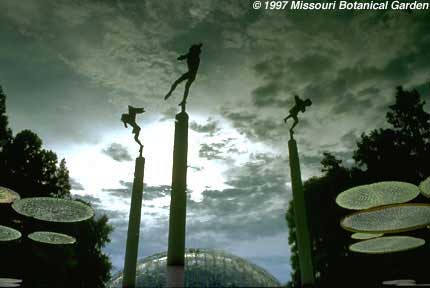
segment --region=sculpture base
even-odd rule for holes
[[[168,265],[167,268],[167,287],[184,287],[185,275],[185,269],[183,265]]]
[[[188,134],[188,114],[185,112],[181,112],[176,115],[174,145],[172,179],[171,202],[170,206],[169,227],[168,243],[167,264],[170,265],[184,265],[185,251],[186,210],[186,188],[187,166]]]
[[[302,287],[312,287],[314,283],[314,279],[312,257],[311,243],[310,238],[307,218],[306,203],[303,188],[301,177],[300,164],[298,153],[297,144],[293,138],[288,141],[291,181],[293,197],[294,216],[296,228],[296,238],[299,255],[299,263]]]
[[[141,216],[143,185],[144,172],[145,158],[141,157],[136,158],[135,170],[132,194],[130,210],[127,236],[125,260],[124,267],[123,288],[134,288],[136,279],[136,271],[138,252],[139,237]]]

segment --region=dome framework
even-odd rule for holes
[[[221,251],[209,249],[187,249],[185,255],[185,287],[274,287],[282,285],[274,277],[262,268],[248,261],[236,256]],[[138,262],[136,275],[136,287],[166,287],[167,269],[167,253],[163,252],[142,259]],[[121,272],[114,276],[108,287],[114,288],[121,287],[122,279],[122,274]]]

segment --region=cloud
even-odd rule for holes
[[[80,183],[75,179],[71,177],[70,176],[69,180],[71,187],[71,189],[76,190],[85,190],[82,184]]]
[[[356,135],[358,134],[356,130],[354,129],[352,129],[352,130],[346,133],[341,137],[341,141],[344,143],[345,147],[349,149],[350,150],[355,150],[357,147],[357,143],[359,139],[360,138]]]
[[[253,154],[251,159],[239,168],[233,168],[227,171],[228,178],[226,184],[233,188],[221,190],[207,190],[202,193],[203,199],[199,202],[189,199],[188,207],[191,215],[204,215],[203,219],[198,218],[189,224],[190,230],[194,233],[200,233],[211,226],[210,233],[221,234],[230,239],[248,239],[252,237],[264,237],[284,232],[285,226],[284,215],[290,195],[286,185],[288,174],[288,168],[284,160],[277,155],[265,154]]]
[[[293,105],[292,95],[296,94],[303,98],[311,98],[314,104],[305,113],[299,115],[300,123],[296,130],[300,135],[296,138],[313,143],[301,151],[308,154],[322,146],[336,144],[335,150],[351,149],[351,145],[344,147],[347,143],[339,140],[342,136],[354,129],[359,133],[385,125],[385,113],[389,104],[393,102],[394,88],[400,84],[408,86],[419,86],[426,82],[430,71],[421,65],[430,52],[424,48],[430,44],[430,39],[422,36],[428,24],[424,19],[424,14],[420,13],[412,17],[406,13],[395,13],[391,11],[382,15],[371,14],[352,14],[349,21],[335,15],[296,13],[286,18],[279,16],[259,17],[247,27],[245,36],[252,40],[253,45],[261,51],[270,51],[270,53],[255,54],[253,67],[257,82],[249,96],[253,107],[237,108],[224,111],[223,115],[232,122],[234,126],[248,136],[261,141],[272,141],[276,146],[284,142],[281,131],[276,132],[275,122]],[[266,124],[268,132],[257,128],[260,121]],[[385,39],[391,39],[388,47]],[[347,28],[350,33],[343,33]]]
[[[288,133],[280,115],[279,119],[268,116],[264,114],[260,114],[256,111],[253,113],[249,111],[237,110],[231,110],[223,109],[222,114],[227,120],[231,121],[233,127],[237,129],[240,133],[245,135],[247,137],[252,141],[261,141],[271,143],[278,143],[286,139]],[[302,123],[306,123],[303,120]]]
[[[129,153],[127,149],[127,148],[120,144],[116,143],[111,143],[108,147],[102,150],[103,153],[108,156],[114,160],[119,162],[128,161],[132,161],[131,155]]]
[[[222,155],[222,151],[219,149],[221,144],[222,145],[224,144],[220,143],[208,144],[204,143],[200,145],[199,156],[199,157],[209,159],[207,160],[222,159],[224,158],[220,155]]]
[[[253,100],[253,104],[258,107],[265,107],[269,106],[276,107],[287,107],[291,103],[287,100],[282,99],[277,95],[282,92],[282,88],[277,81],[273,81],[266,84],[257,88],[252,92]]]
[[[168,120],[175,119],[175,115],[177,114],[177,107],[169,107],[169,108],[161,112],[162,116],[162,118],[158,121],[164,121]]]
[[[166,197],[164,196],[170,195],[171,190],[171,186],[167,185],[162,185],[158,186],[145,186],[144,189],[144,194],[143,196],[144,200],[153,200],[159,198]]]
[[[208,118],[207,121],[207,123],[203,125],[201,125],[193,121],[190,124],[189,128],[199,133],[205,133],[209,135],[209,136],[213,136],[216,133],[220,131],[220,129],[218,126],[218,121],[216,121],[210,118]]]
[[[197,172],[202,171],[204,168],[205,167],[199,166],[189,166],[187,167]]]
[[[153,186],[149,186],[146,184],[144,184],[143,193],[143,200],[152,200],[164,197],[170,194],[171,187],[167,185]],[[120,181],[120,184],[125,188],[106,188],[102,190],[116,197],[125,198],[130,198],[132,193],[133,183],[125,181]]]
[[[94,207],[92,208],[98,207],[101,202],[99,198],[89,195],[73,195],[74,198],[82,200],[89,203]]]

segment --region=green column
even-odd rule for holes
[[[288,143],[289,149],[289,154],[293,200],[296,230],[296,236],[299,254],[299,264],[301,276],[301,282],[303,287],[308,287],[314,285],[314,276],[312,260],[312,249],[309,232],[307,217],[306,205],[301,177],[300,164],[298,153],[297,144],[294,139],[290,139]]]
[[[142,202],[143,184],[144,172],[145,158],[141,157],[136,158],[134,179],[130,210],[129,219],[125,258],[123,278],[123,288],[134,288],[136,280],[136,269],[138,253],[139,235],[140,230],[141,210]]]
[[[166,287],[171,288],[175,287],[176,288],[180,287],[184,287],[185,280],[184,277],[185,274],[184,271],[185,270],[183,265],[168,265],[167,268],[167,283]]]
[[[172,179],[172,185],[170,211],[169,226],[168,246],[167,265],[184,265],[185,249],[186,212],[186,187],[187,165],[188,133],[188,115],[182,108],[182,112],[176,115],[174,145]]]

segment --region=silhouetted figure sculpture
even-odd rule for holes
[[[199,43],[200,44],[195,44],[190,47],[188,53],[184,55],[179,56],[176,60],[183,60],[187,59],[188,70],[189,71],[185,73],[173,83],[170,90],[164,98],[166,100],[171,96],[172,92],[176,89],[177,85],[186,80],[185,89],[183,99],[179,106],[182,106],[184,111],[184,109],[189,92],[190,87],[194,80],[195,80],[198,69],[199,68],[201,48],[203,44]]]
[[[291,128],[290,129],[290,133],[293,134],[294,132],[293,130],[298,123],[299,122],[298,117],[297,118],[299,112],[305,113],[306,107],[307,107],[312,105],[312,101],[309,99],[304,100],[304,101],[301,99],[296,95],[295,96],[295,105],[289,110],[289,114],[288,116],[284,118],[284,122],[286,123],[289,118],[293,118],[294,120],[294,122]]]
[[[143,146],[138,137],[141,129],[137,124],[136,121],[136,114],[140,114],[145,112],[144,108],[136,108],[129,105],[128,108],[128,114],[122,114],[121,119],[121,120],[124,124],[125,128],[128,128],[127,124],[128,124],[133,127],[132,133],[135,134],[134,140],[139,144],[140,148],[139,152],[142,154]]]

